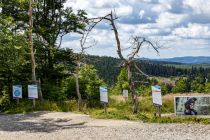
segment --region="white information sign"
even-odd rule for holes
[[[13,98],[22,98],[22,85],[13,85]]]
[[[106,103],[108,103],[108,94],[107,87],[105,86],[100,86],[100,101]]]
[[[28,85],[28,98],[33,99],[39,98],[38,97],[38,90],[37,85]]]
[[[153,103],[157,105],[162,105],[162,101],[161,92],[161,87],[159,86],[152,86],[152,93]]]
[[[128,90],[123,90],[123,97],[128,98]]]

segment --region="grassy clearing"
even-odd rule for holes
[[[13,103],[12,103],[10,108],[6,111],[4,112],[9,114],[20,113],[24,113],[36,111],[57,111],[68,112],[77,110],[77,102],[74,100],[59,102],[47,101],[46,99],[44,102],[36,101],[36,106],[37,107],[33,108],[32,101],[26,100],[21,100],[19,104]]]
[[[151,114],[142,113],[136,114],[132,114],[119,112],[115,110],[111,109],[106,115],[102,110],[92,110],[90,114],[88,114],[92,117],[102,119],[117,119],[134,120],[140,120],[144,122],[151,123],[176,123],[193,124],[210,124],[210,119],[208,118],[193,117],[175,116],[166,117],[156,118]]]
[[[107,114],[105,114],[102,106],[98,108],[88,108],[84,106],[82,113],[90,115],[92,117],[102,119],[119,119],[141,121],[151,123],[193,123],[206,124],[210,124],[210,119],[208,118],[202,118],[198,116],[194,117],[178,116],[173,115],[174,111],[174,95],[167,95],[163,97],[163,101],[162,112],[164,114],[170,114],[168,115],[164,115],[160,118],[155,118],[154,115],[155,109],[152,103],[152,98],[148,96],[149,97],[140,97],[139,100],[139,113],[137,114],[133,114],[131,110],[131,100],[125,101],[122,96],[111,96],[109,100],[108,110]],[[45,101],[42,103],[38,101],[36,103],[36,107],[32,109],[32,102],[27,100],[23,101],[21,101],[18,105],[14,104],[10,107],[11,108],[5,112],[8,113],[23,113],[35,111],[53,111],[74,112],[78,112],[77,107],[77,103],[75,100],[60,102]]]
[[[126,102],[122,97],[118,96],[114,96],[110,97],[110,102],[107,115],[105,114],[103,109],[96,109],[88,110],[90,111],[85,113],[88,114],[92,117],[96,118],[115,119],[137,120],[140,120],[144,122],[153,123],[185,123],[190,124],[194,123],[203,124],[210,124],[210,120],[209,118],[205,118],[198,116],[191,117],[183,116],[176,116],[172,113],[174,113],[174,95],[170,94],[172,95],[167,95],[163,97],[163,101],[162,112],[164,114],[170,114],[168,115],[164,115],[160,118],[155,118],[154,115],[155,109],[152,103],[152,98],[150,97],[140,97],[139,102],[139,113],[134,115],[131,111],[131,102],[130,100]]]

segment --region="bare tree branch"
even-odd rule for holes
[[[60,48],[62,43],[63,37],[63,36],[67,34],[63,34],[60,36],[60,40],[59,43],[58,48]]]
[[[112,30],[114,31],[115,37],[117,44],[117,52],[121,60],[125,61],[127,60],[123,57],[121,47],[120,41],[118,33],[116,26],[114,22],[116,19],[119,19],[115,16],[113,16],[112,10],[111,13],[107,14],[106,16],[102,17],[92,18],[88,20],[92,21],[95,25],[97,24],[103,20],[107,20],[111,22],[111,25],[113,29]]]
[[[131,54],[127,55],[129,56],[129,60],[131,60],[136,56],[137,56],[141,48],[142,46],[143,48],[143,44],[147,44],[149,48],[150,46],[158,53],[159,53],[158,48],[159,50],[158,46],[156,46],[152,43],[150,43],[152,42],[147,40],[143,37],[135,36],[137,37],[132,37],[133,39],[132,43],[131,41],[131,46],[133,46],[133,50]]]
[[[147,77],[149,77],[149,75],[148,75],[141,70],[136,64],[137,63],[133,63],[135,68],[143,75]]]

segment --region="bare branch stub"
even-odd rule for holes
[[[77,61],[84,61],[85,57],[85,51],[90,48],[96,45],[97,43],[97,41],[93,39],[89,38],[91,32],[98,23],[98,22],[93,21],[95,20],[90,20],[86,19],[88,20],[84,21],[85,22],[87,26],[85,27],[87,28],[81,31],[80,46],[80,50],[81,50],[79,54],[78,53]],[[91,42],[88,42],[89,41]]]

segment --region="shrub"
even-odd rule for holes
[[[4,111],[10,107],[10,102],[9,95],[6,91],[8,90],[6,89],[5,88],[2,92],[2,94],[4,95],[0,96],[0,111]]]
[[[102,81],[97,74],[97,70],[95,69],[93,65],[86,65],[80,69],[80,76],[82,77],[79,79],[85,83],[85,90],[87,105],[90,107],[94,107],[99,106],[100,102],[100,98],[99,87],[103,85],[104,85],[103,79]]]

